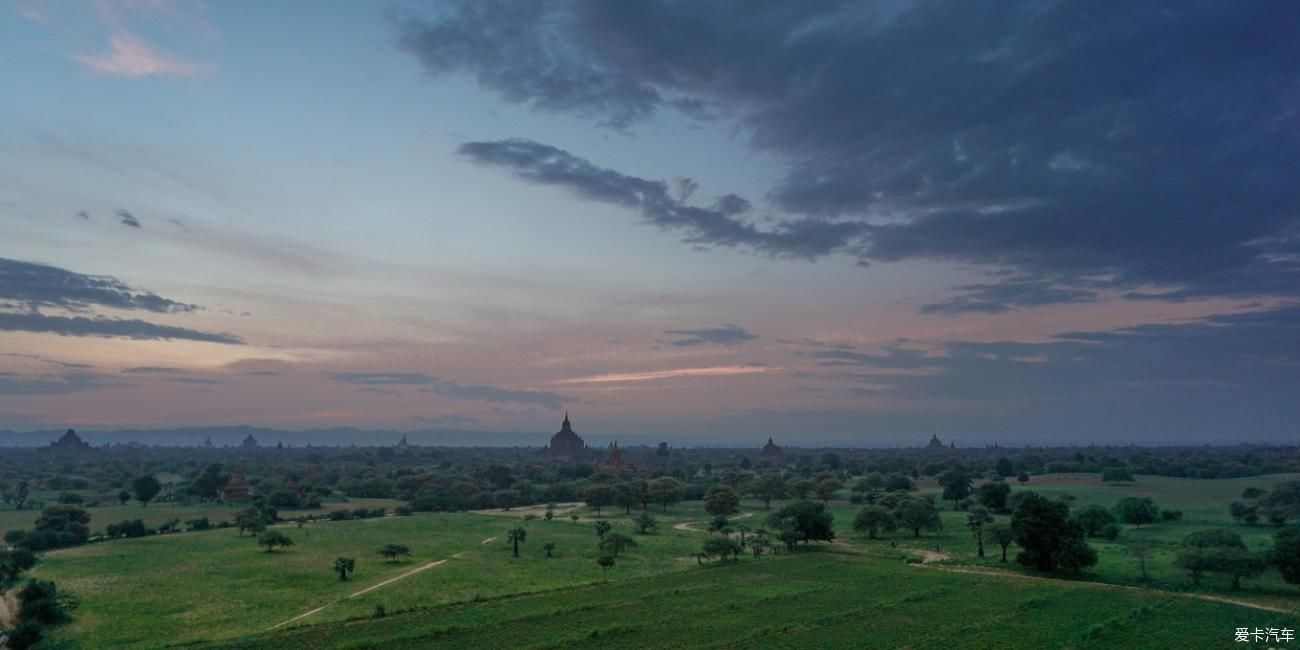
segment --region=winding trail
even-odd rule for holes
[[[704,523],[702,522],[688,522],[680,522],[672,526],[674,530],[694,532],[709,532],[698,529],[691,526],[692,523]],[[754,516],[754,512],[748,512],[734,517],[731,521],[748,518]]]
[[[422,565],[395,577],[388,579],[339,599],[269,627],[265,631],[270,631],[308,617],[344,600],[354,598],[416,574],[444,564],[448,560],[444,559]]]

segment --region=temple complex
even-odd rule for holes
[[[769,437],[768,442],[761,448],[760,457],[765,458],[779,458],[784,456],[783,449],[776,445],[771,437]]]
[[[553,435],[548,446],[543,448],[542,453],[555,456],[572,456],[587,451],[588,447],[581,437],[573,431],[567,412],[566,411],[561,430]]]

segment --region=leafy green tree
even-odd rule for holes
[[[754,497],[760,499],[764,502],[764,508],[770,510],[772,500],[783,498],[787,491],[786,482],[779,472],[769,472],[761,475],[757,480],[750,483],[749,494]]]
[[[884,507],[872,505],[862,508],[855,518],[853,525],[855,531],[867,533],[869,538],[874,539],[879,532],[891,532],[897,528],[897,523],[892,513]]]
[[[264,531],[257,539],[258,546],[265,546],[267,553],[271,553],[276,546],[282,548],[294,545],[294,543],[289,537],[278,531],[272,530]]]
[[[1007,551],[1010,544],[1014,542],[1015,538],[1014,530],[1009,525],[998,523],[994,523],[986,526],[985,531],[986,536],[993,542],[997,544],[1001,547],[1001,562],[1007,562]]]
[[[772,547],[772,542],[766,529],[759,528],[754,535],[749,538],[749,546],[755,558],[758,557]]]
[[[616,560],[614,556],[610,555],[601,555],[596,559],[596,563],[601,567],[602,571],[603,581],[607,583],[607,574],[609,569],[615,566]]]
[[[635,517],[634,522],[639,532],[643,535],[648,534],[649,531],[657,529],[657,523],[654,517],[647,511],[644,510]]]
[[[1029,482],[1030,478],[1029,473],[1021,471],[1017,477],[1017,481],[1022,484]]]
[[[1159,509],[1150,497],[1124,497],[1117,502],[1113,510],[1117,518],[1124,523],[1132,524],[1139,527],[1143,524],[1148,524],[1156,522],[1159,516]]]
[[[598,547],[603,553],[617,557],[626,549],[637,547],[637,542],[629,536],[616,532],[610,532],[599,542]]]
[[[1133,482],[1134,478],[1130,469],[1126,467],[1107,467],[1102,470],[1101,476],[1102,482]]]
[[[546,553],[546,557],[550,558],[553,557],[553,553],[556,548],[556,544],[553,542],[548,542],[543,545],[543,549]]]
[[[739,543],[732,539],[725,537],[711,537],[704,542],[703,551],[708,557],[716,556],[723,560],[730,558],[737,558],[743,549]]]
[[[1127,550],[1129,555],[1138,561],[1140,570],[1140,580],[1145,581],[1149,579],[1147,568],[1150,559],[1154,552],[1154,546],[1149,540],[1136,540],[1127,547]]]
[[[994,521],[992,515],[984,507],[975,507],[970,509],[967,515],[967,526],[977,543],[977,547],[978,557],[985,558],[984,545],[986,526]]]
[[[780,537],[791,551],[795,548],[794,542],[802,540],[805,544],[811,541],[834,541],[833,516],[823,503],[804,500],[787,504],[768,516],[767,524],[780,531]]]
[[[1015,474],[1012,463],[1007,457],[1001,457],[996,461],[995,470],[997,475],[1004,478],[1012,476]]]
[[[919,537],[921,530],[936,531],[943,529],[938,509],[929,500],[922,498],[908,498],[900,501],[893,513],[901,528],[912,530],[915,537]]]
[[[136,478],[132,483],[132,490],[136,499],[144,506],[158,495],[162,488],[161,484],[155,476],[151,474],[147,474]]]
[[[827,503],[832,499],[837,491],[843,488],[843,484],[840,480],[833,478],[826,478],[817,482],[814,490],[818,498]]]
[[[999,512],[1006,510],[1007,506],[1007,499],[1011,492],[1011,488],[1005,481],[999,480],[986,482],[977,488],[975,492],[977,498],[982,505],[992,511]]]
[[[552,502],[547,504],[546,509],[544,516],[545,520],[550,521],[554,518],[555,514],[556,504]]]
[[[1270,555],[1270,560],[1287,583],[1294,584],[1300,584],[1300,528],[1292,527],[1277,532],[1274,537],[1274,545]]]
[[[902,474],[895,473],[887,477],[884,484],[884,490],[888,492],[908,492],[915,489],[912,480]]]
[[[722,516],[731,515],[739,512],[740,498],[735,489],[727,486],[715,486],[708,491],[704,498],[705,511],[714,516]]]
[[[411,550],[408,546],[400,544],[390,543],[379,548],[376,552],[390,561],[395,561],[400,556],[411,556]]]
[[[130,492],[126,490],[121,490],[117,496],[121,505],[125,505],[129,501],[131,500],[132,496]]]
[[[1087,536],[1092,537],[1099,535],[1104,527],[1117,521],[1111,511],[1100,505],[1088,505],[1072,514],[1072,519],[1080,525]]]
[[[519,544],[526,541],[527,533],[523,527],[518,526],[508,530],[507,535],[507,539],[512,545],[513,553],[513,557],[519,558]]]
[[[601,519],[594,522],[595,531],[599,539],[603,540],[606,534],[612,529],[612,525],[608,521]]]
[[[583,498],[588,506],[596,509],[598,517],[601,513],[601,509],[616,503],[618,495],[615,489],[609,485],[599,484],[587,486],[583,491]]]
[[[1282,526],[1287,521],[1300,517],[1300,480],[1290,480],[1275,487],[1258,500],[1258,509],[1261,515],[1274,525]]]
[[[348,581],[348,574],[353,572],[355,568],[355,562],[353,558],[339,557],[335,560],[333,567],[333,571],[339,574],[340,581]]]
[[[1090,565],[1089,555],[1082,528],[1069,520],[1069,505],[1060,501],[1048,499],[1040,495],[1031,494],[1019,501],[1011,522],[1016,542],[1022,549],[1016,559],[1022,565],[1042,571],[1051,571],[1060,566],[1077,570]],[[1095,562],[1095,552],[1090,558]]]
[[[723,515],[717,515],[711,519],[708,530],[711,534],[716,532],[725,535],[729,534],[731,531],[731,524],[727,517]]]
[[[250,507],[237,512],[234,519],[234,522],[239,531],[239,535],[242,536],[246,530],[250,530],[254,533],[258,533],[265,529],[266,523],[262,515],[261,511],[254,507]]]
[[[681,502],[684,492],[684,485],[678,480],[668,477],[660,477],[649,482],[648,491],[651,501],[660,504],[665,512],[670,505]]]
[[[1199,584],[1201,575],[1205,572],[1214,572],[1228,574],[1232,579],[1233,589],[1240,589],[1240,578],[1259,574],[1266,566],[1265,558],[1249,552],[1240,536],[1233,532],[1225,529],[1211,529],[1194,532],[1183,538],[1182,547],[1175,559],[1175,564],[1189,572],[1193,584]]]
[[[971,495],[972,480],[963,468],[959,466],[945,472],[938,477],[938,483],[943,489],[943,499],[952,501],[955,509],[958,502]]]
[[[1234,522],[1250,525],[1254,525],[1258,522],[1259,516],[1256,504],[1248,504],[1238,501],[1233,501],[1229,507],[1229,513]]]

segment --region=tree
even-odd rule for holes
[[[975,490],[977,498],[982,505],[992,511],[999,512],[1006,510],[1007,506],[1007,499],[1011,492],[1011,488],[1004,480],[988,481]]]
[[[132,489],[135,497],[143,506],[147,506],[148,502],[154,499],[161,490],[161,484],[155,476],[151,474],[147,474],[136,478],[132,483]]]
[[[1250,525],[1254,525],[1258,522],[1259,516],[1256,504],[1248,504],[1234,500],[1229,507],[1229,513],[1234,522],[1243,523]]]
[[[629,548],[633,548],[637,546],[637,542],[629,536],[616,532],[612,532],[608,534],[599,542],[598,547],[602,552],[618,557],[623,551]]]
[[[1029,473],[1021,471],[1017,477],[1017,481],[1023,484],[1029,482],[1030,478]]]
[[[703,552],[709,557],[717,556],[724,561],[729,558],[737,558],[743,549],[738,542],[726,537],[712,537],[705,541],[703,547]]]
[[[1188,571],[1194,585],[1199,584],[1203,572],[1218,572],[1231,576],[1233,589],[1240,589],[1240,578],[1258,574],[1266,567],[1265,558],[1249,552],[1240,536],[1233,532],[1225,529],[1209,529],[1191,533],[1183,539],[1182,548],[1176,557],[1175,564]]]
[[[1159,509],[1150,497],[1124,497],[1117,502],[1113,510],[1118,519],[1124,523],[1132,524],[1139,527],[1143,524],[1155,523],[1159,516]]]
[[[938,509],[929,500],[921,498],[908,498],[901,501],[894,511],[894,515],[900,527],[914,531],[914,537],[918,537],[922,529],[933,531],[941,530],[942,525]]]
[[[768,535],[768,530],[759,528],[749,540],[749,545],[755,558],[759,557],[763,553],[773,545]]]
[[[780,531],[779,537],[785,542],[790,550],[794,550],[796,541],[808,542],[816,540],[828,542],[834,540],[833,515],[826,510],[825,504],[811,501],[796,501],[782,507],[768,517],[768,524]]]
[[[779,472],[769,472],[761,476],[750,484],[750,494],[764,502],[764,508],[770,510],[772,500],[783,498],[787,490],[786,484]]]
[[[914,485],[911,479],[902,474],[895,473],[890,475],[885,481],[884,486],[884,490],[888,492],[908,492],[914,490]]]
[[[727,486],[715,486],[708,491],[704,498],[705,511],[714,516],[722,516],[731,515],[739,512],[740,498],[735,489]]]
[[[879,532],[891,532],[896,529],[897,523],[892,513],[888,510],[879,506],[867,506],[860,510],[855,519],[853,525],[854,530],[860,532],[866,532],[869,538],[874,539]]]
[[[1274,537],[1274,545],[1270,555],[1271,561],[1288,584],[1300,584],[1300,528],[1293,527],[1277,531]]]
[[[408,546],[399,544],[389,543],[382,547],[376,552],[390,561],[395,561],[398,556],[411,556],[411,551]]]
[[[15,580],[19,574],[33,567],[37,561],[37,557],[30,549],[18,548],[7,550],[0,548],[0,585]]]
[[[117,494],[120,504],[120,505],[124,505],[131,500],[132,496],[130,492],[126,490],[122,490]]]
[[[335,561],[333,567],[333,571],[339,574],[340,581],[347,581],[349,573],[353,572],[355,568],[355,562],[353,558],[339,557]]]
[[[1099,505],[1088,505],[1072,515],[1072,519],[1082,527],[1086,535],[1090,537],[1096,537],[1107,525],[1115,523],[1116,518],[1108,509]]]
[[[552,542],[548,542],[543,545],[543,549],[546,553],[546,557],[550,558],[553,557],[553,553],[556,548],[556,544]]]
[[[643,535],[648,534],[649,531],[657,529],[657,523],[654,517],[647,511],[644,510],[635,517],[634,522],[639,531]]]
[[[518,558],[519,556],[519,544],[526,541],[527,534],[526,529],[518,526],[508,530],[507,535],[508,541],[512,544],[513,552],[513,557]]]
[[[958,502],[971,494],[972,480],[962,467],[958,466],[945,472],[938,477],[938,483],[943,489],[943,499],[952,501],[955,509]]]
[[[1290,480],[1275,487],[1266,494],[1259,498],[1257,507],[1261,515],[1275,525],[1284,525],[1286,521],[1300,517],[1300,480]]]
[[[814,490],[818,498],[827,503],[832,499],[837,491],[843,488],[843,484],[840,480],[833,478],[826,478],[817,482]]]
[[[552,502],[547,504],[544,516],[545,520],[549,521],[553,520],[555,514],[556,504]]]
[[[997,475],[1004,478],[1012,476],[1015,474],[1012,462],[1007,457],[1001,457],[996,461],[995,470]]]
[[[601,519],[594,522],[595,531],[599,539],[603,540],[606,534],[612,529],[612,525],[608,521]]]
[[[609,568],[615,566],[616,561],[615,557],[608,555],[601,555],[596,559],[596,563],[602,568],[603,581],[607,582],[607,573]]]
[[[651,501],[661,504],[664,511],[671,505],[681,501],[684,493],[684,485],[678,480],[667,477],[662,477],[649,482],[648,491]]]
[[[241,537],[246,530],[250,530],[255,533],[260,532],[265,529],[265,523],[261,511],[254,507],[249,507],[236,513],[234,522],[239,531]]]
[[[265,546],[267,553],[271,553],[276,546],[282,548],[294,545],[294,543],[289,537],[278,531],[272,530],[264,531],[257,539],[258,546]]]
[[[986,525],[994,521],[992,515],[984,507],[976,507],[969,510],[967,517],[967,526],[971,531],[973,536],[977,543],[978,556],[982,558],[985,556],[984,549],[984,538]]]
[[[1031,494],[1021,500],[1013,514],[1011,523],[1016,543],[1023,549],[1016,558],[1019,564],[1042,571],[1051,571],[1060,566],[1077,570],[1094,563],[1096,558],[1083,540],[1084,533],[1081,527],[1069,520],[1069,508],[1067,504],[1035,494]]]
[[[583,496],[585,501],[588,506],[596,509],[597,515],[599,517],[602,508],[616,503],[618,495],[615,489],[607,485],[598,484],[588,486],[584,489]]]
[[[994,523],[985,527],[985,533],[988,538],[1001,547],[1001,562],[1007,562],[1007,550],[1009,546],[1015,539],[1014,530],[1006,524]]]
[[[731,531],[731,527],[730,522],[726,516],[722,515],[715,515],[710,521],[708,530],[711,534],[716,532],[725,535],[729,534]]]
[[[1154,551],[1153,545],[1148,540],[1136,540],[1128,546],[1128,554],[1138,560],[1140,571],[1140,580],[1145,581],[1149,579],[1147,571],[1147,564]]]

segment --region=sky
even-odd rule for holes
[[[252,424],[274,428],[463,429],[496,432],[555,430],[565,411],[588,440],[723,444],[859,445],[924,444],[932,433],[961,445],[1296,442],[1300,435],[1300,34],[1300,4],[1277,2],[622,2],[242,2],[6,0],[0,7],[0,357],[0,430],[109,429]]]

